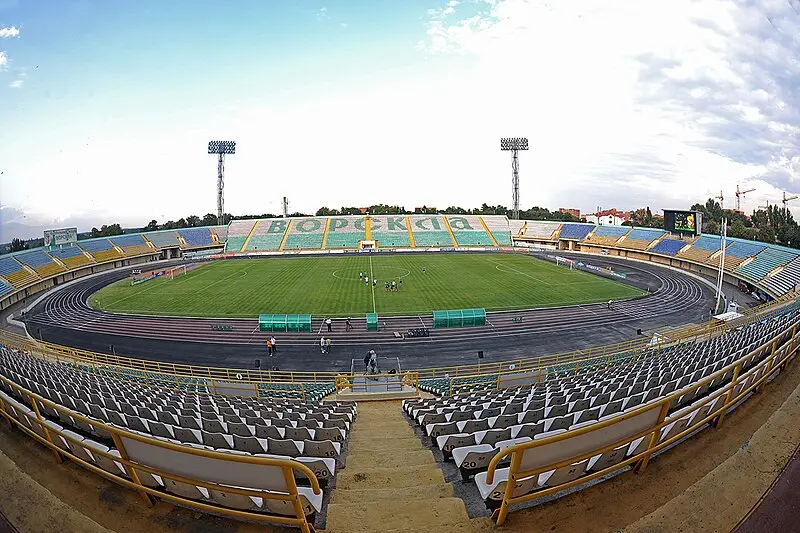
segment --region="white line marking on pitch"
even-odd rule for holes
[[[370,268],[370,277],[372,281],[371,290],[372,288],[372,297],[373,309],[373,313],[376,313],[375,294],[375,289],[374,291],[375,284],[374,279],[375,281],[373,270],[372,259],[371,252],[369,256]]]

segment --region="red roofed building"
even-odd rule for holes
[[[625,212],[614,209],[607,210],[603,210],[596,213],[585,215],[587,223],[595,223],[599,225],[611,225],[620,226],[625,222],[630,220],[631,216],[631,212]]]

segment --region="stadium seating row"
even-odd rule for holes
[[[734,393],[739,393],[764,375],[767,366],[751,371],[757,363],[770,355],[769,340],[785,334],[800,317],[795,305],[791,310],[768,316],[705,341],[650,348],[629,363],[609,366],[604,362],[558,373],[537,384],[496,390],[496,382],[486,381],[483,390],[435,398],[404,401],[403,409],[441,451],[447,460],[452,460],[465,481],[472,477],[488,507],[495,508],[503,497],[509,472],[507,456],[500,464],[491,483],[487,482],[487,470],[493,458],[511,446],[575,431],[589,427],[652,404],[656,415],[660,408],[659,401],[671,397],[667,414],[668,424],[662,428],[655,442],[666,442],[709,414],[720,399],[716,393],[734,379],[733,362],[742,361],[742,369]],[[564,466],[544,471],[516,484],[514,494],[520,496],[564,484],[590,473],[606,469],[647,450],[650,439],[643,435],[613,449]],[[544,467],[575,457],[578,449],[599,449],[603,447],[601,438],[594,447],[573,448],[568,441],[559,441],[562,452],[531,448],[529,453],[540,456],[536,463]],[[528,456],[525,451],[523,467]]]
[[[189,378],[177,389],[174,376],[163,376],[172,380],[171,387],[122,378],[127,374],[111,370],[93,372],[90,368],[44,361],[17,350],[0,345],[0,374],[20,387],[54,403],[57,409],[44,402],[37,402],[37,409],[45,419],[45,426],[64,438],[55,439],[56,445],[107,471],[127,478],[127,472],[115,459],[119,458],[110,430],[116,427],[132,433],[191,449],[222,453],[231,460],[232,456],[290,459],[308,467],[321,486],[325,486],[344,465],[342,449],[356,416],[356,405],[351,402],[320,403],[286,399],[215,396],[206,393],[203,380]],[[163,475],[150,475],[144,470],[138,473],[145,486],[191,499],[228,507],[287,516],[295,515],[292,507],[280,502],[265,506],[268,498],[262,493],[263,502],[210,494],[204,487],[182,480],[172,480]],[[26,399],[17,390],[0,381],[0,406],[6,412],[31,411],[25,407]],[[321,510],[322,494],[312,495],[301,489],[305,499],[303,507],[307,517]],[[250,484],[245,476],[239,481],[225,484],[248,489],[275,489]],[[183,477],[200,481],[215,481],[203,476],[200,468]],[[308,474],[295,470],[296,483],[309,484]],[[139,463],[146,467],[163,467],[168,474],[171,465]],[[135,371],[125,377],[136,377]],[[132,443],[126,442],[128,453]]]

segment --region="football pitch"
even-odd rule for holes
[[[634,297],[643,293],[627,285],[524,255],[500,254],[458,254],[395,255],[361,255],[330,257],[275,257],[264,259],[221,260],[202,265],[175,279],[159,278],[135,285],[128,279],[110,285],[93,294],[90,301],[93,307],[113,312],[141,314],[210,317],[255,317],[261,313],[307,313],[326,316],[356,316],[375,311],[381,315],[428,315],[434,310],[441,310],[483,307],[490,311],[573,305]],[[384,282],[393,280],[403,284],[397,291],[385,291]],[[369,276],[370,284],[358,278],[361,271]]]

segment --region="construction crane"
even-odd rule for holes
[[[787,205],[789,201],[794,200],[800,198],[800,196],[796,195],[791,196],[787,197],[785,192],[784,190],[782,200],[784,212],[785,214],[788,208],[788,206]]]
[[[746,190],[740,190],[737,183],[735,197],[736,195],[736,211],[741,213],[741,198],[743,198],[745,194],[756,191],[757,190],[753,188]]]
[[[724,199],[723,192],[721,189],[719,195],[714,197],[714,198],[719,200],[720,202],[720,206],[724,211]]]

